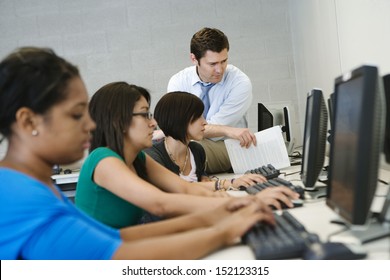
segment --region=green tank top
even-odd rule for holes
[[[114,228],[121,228],[137,224],[144,213],[144,210],[117,196],[104,188],[101,187],[92,180],[95,168],[102,159],[109,157],[114,157],[124,161],[123,158],[109,148],[101,147],[91,152],[84,162],[80,172],[76,189],[75,202],[76,206],[94,218]],[[139,158],[145,163],[145,156],[144,152],[140,152],[137,156]]]

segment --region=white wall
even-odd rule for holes
[[[189,57],[189,42],[193,33],[205,26],[220,28],[229,37],[231,48],[229,55],[229,61],[246,72],[253,82],[254,101],[249,114],[249,127],[255,131],[257,127],[257,102],[276,102],[297,104],[294,65],[288,4],[288,0],[135,0],[0,0],[0,58],[4,57],[16,47],[27,45],[46,46],[53,48],[57,53],[79,66],[82,76],[91,95],[105,83],[122,80],[148,88],[152,94],[152,108],[161,95],[165,93],[168,80],[172,74],[191,64]],[[6,147],[0,144],[0,159]]]
[[[295,67],[300,112],[301,128],[303,132],[306,96],[307,92],[314,87],[322,88],[326,97],[333,91],[334,78],[363,64],[368,63],[377,65],[382,75],[390,72],[390,0],[289,0]]]
[[[342,71],[348,71],[364,63],[369,63],[377,65],[382,75],[390,73],[390,1],[386,0],[339,0],[335,2],[337,14],[339,39],[340,43],[340,56]]]

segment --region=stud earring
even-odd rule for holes
[[[36,136],[40,133],[38,131],[34,129],[31,133],[33,137],[34,136]]]

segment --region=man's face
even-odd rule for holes
[[[216,83],[220,82],[227,66],[228,52],[226,48],[219,53],[208,50],[202,58],[198,61],[192,53],[191,58],[193,62],[197,67],[198,74],[201,80],[202,81],[208,83]]]

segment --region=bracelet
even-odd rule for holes
[[[217,180],[216,180],[214,185],[215,191],[217,191],[226,190],[224,186],[224,185],[226,181],[226,179],[221,180],[219,179]]]
[[[218,178],[215,182],[214,187],[216,192],[217,191],[219,190],[219,180]]]

